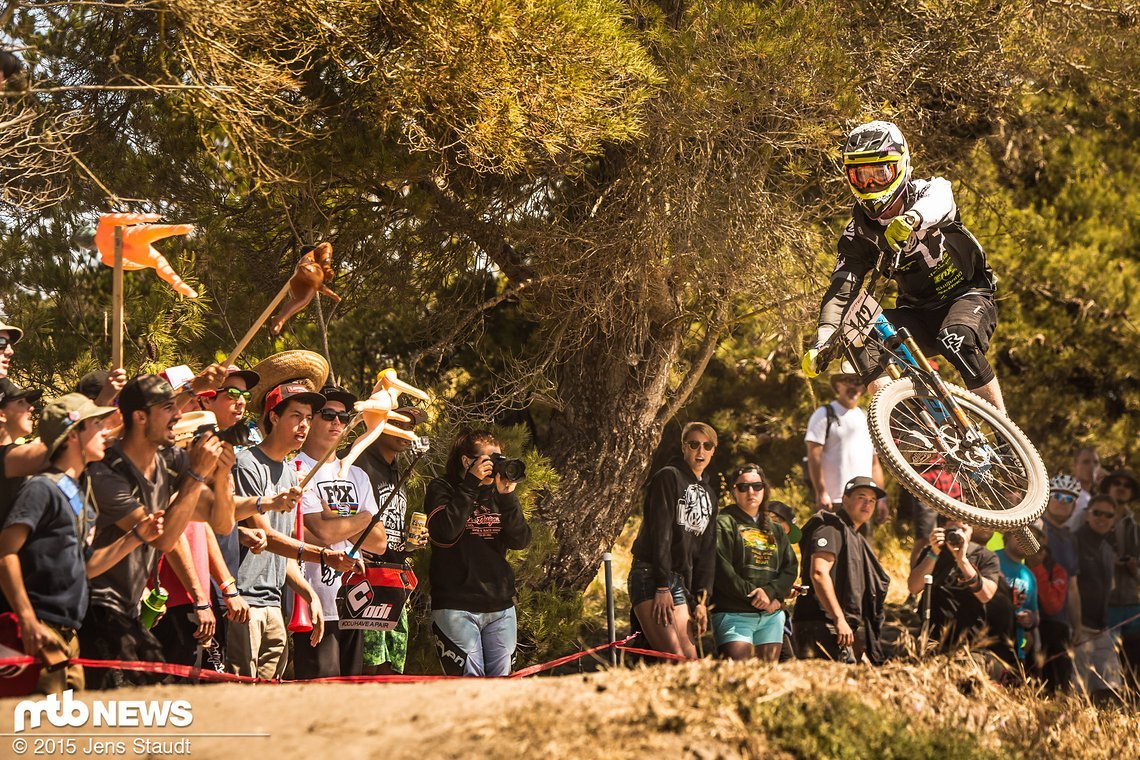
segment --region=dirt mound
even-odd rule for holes
[[[266,686],[217,685],[160,687],[84,694],[84,700],[187,699],[193,707],[193,724],[181,729],[81,729],[124,743],[125,755],[151,754],[233,759],[246,755],[314,758],[347,751],[356,757],[633,757],[637,756],[858,758],[923,757],[1058,757],[1119,758],[1140,756],[1137,713],[1122,708],[1098,710],[1079,698],[1047,699],[1029,688],[1009,689],[994,685],[966,656],[917,664],[894,663],[880,669],[815,662],[788,663],[775,668],[753,663],[704,662],[552,678],[446,681],[410,684],[321,684]],[[79,730],[45,726],[21,735],[33,742],[37,734],[78,735]],[[135,736],[165,743],[184,736],[189,745],[135,745]],[[4,700],[0,714],[12,716],[16,700]],[[90,737],[83,735],[76,748],[81,755]],[[3,737],[0,755],[8,756],[8,737]]]

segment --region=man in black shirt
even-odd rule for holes
[[[924,576],[930,574],[933,578],[930,603],[932,629],[946,651],[960,642],[978,636],[986,627],[986,606],[995,596],[1001,574],[1000,563],[995,553],[972,541],[973,531],[971,526],[963,522],[939,517],[939,526],[932,531],[927,548],[912,569],[908,578],[908,591],[918,596],[924,589]]]
[[[898,287],[897,307],[883,312],[896,328],[906,328],[927,355],[942,354],[961,374],[967,388],[1005,411],[999,384],[985,355],[996,324],[995,279],[980,245],[962,222],[949,181],[943,178],[912,179],[908,144],[898,127],[890,122],[876,121],[861,125],[851,132],[842,151],[846,178],[856,200],[852,219],[839,240],[836,266],[821,305],[817,341],[804,357],[803,369],[810,378],[820,374],[815,357],[839,326],[848,305],[867,275],[873,271],[896,280]],[[873,349],[856,358],[865,383],[870,383],[883,373]]]
[[[393,491],[400,479],[397,457],[411,446],[411,442],[405,438],[383,433],[361,456],[356,463],[368,476],[375,491],[377,505],[382,511],[382,520],[388,541],[386,552],[378,558],[381,562],[403,564],[411,553],[424,545],[410,542],[407,533],[407,499],[403,488],[393,495]],[[364,674],[402,673],[405,667],[409,636],[408,611],[406,606],[397,625],[392,631],[364,630]],[[427,420],[423,410],[412,407],[402,407],[394,411],[409,418],[409,424],[391,419],[388,424],[410,430]]]
[[[1122,669],[1112,633],[1108,631],[1108,602],[1114,586],[1117,555],[1111,545],[1117,514],[1117,506],[1112,497],[1103,494],[1092,497],[1084,514],[1085,522],[1075,533],[1081,580],[1080,608],[1081,612],[1081,631],[1074,637],[1077,641],[1074,665],[1076,676],[1084,691],[1095,700],[1112,699],[1123,685]]]
[[[877,664],[883,661],[879,638],[889,578],[866,540],[858,531],[873,515],[878,501],[887,493],[870,477],[860,476],[851,479],[844,487],[842,507],[834,512],[820,510],[805,524],[801,541],[801,578],[811,586],[808,593],[797,600],[793,616],[793,632],[798,656],[802,658],[825,657],[846,662],[859,662],[865,653],[871,662]]]

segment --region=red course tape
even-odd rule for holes
[[[262,684],[349,683],[407,683],[457,679],[463,676],[390,674],[369,676],[347,676],[300,680],[279,680],[245,676],[171,663],[115,660],[99,660],[80,657],[73,659],[71,663],[90,668],[114,669],[161,674],[209,682],[230,682]],[[660,659],[685,661],[686,657],[654,650],[625,646],[637,636],[633,634],[623,639],[570,654],[545,663],[533,665],[511,674],[507,678],[523,678],[543,672],[611,648]],[[27,665],[37,662],[37,658],[25,655],[18,657],[0,658],[0,666]]]

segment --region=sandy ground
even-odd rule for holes
[[[83,694],[84,700],[186,699],[193,708],[193,723],[185,728],[147,729],[100,728],[88,729],[54,728],[48,724],[12,737],[14,700],[0,700],[0,757],[16,757],[12,742],[22,739],[34,745],[39,737],[41,754],[31,745],[24,756],[61,756],[73,753],[51,744],[49,739],[74,738],[74,756],[95,756],[101,748],[91,741],[123,742],[126,748],[110,744],[102,757],[189,756],[195,758],[320,758],[334,755],[358,758],[442,758],[524,756],[623,757],[635,755],[634,746],[674,755],[684,751],[684,741],[676,735],[647,736],[631,716],[628,674],[611,674],[490,681],[463,680],[408,684],[362,684],[169,686]],[[136,745],[135,738],[166,742],[167,746]],[[188,739],[188,744],[168,745],[180,738]],[[255,736],[220,736],[216,734],[259,734]]]

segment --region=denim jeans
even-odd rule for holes
[[[510,674],[517,641],[517,622],[516,609],[512,607],[505,610],[489,613],[477,613],[451,609],[433,610],[432,618],[437,640],[437,649],[444,672],[450,675],[485,676],[505,676]]]

